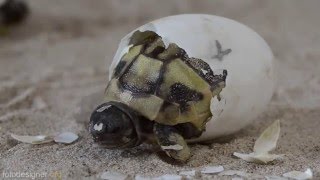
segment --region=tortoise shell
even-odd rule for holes
[[[212,115],[210,111],[210,106],[211,98],[218,95],[224,87],[227,74],[225,69],[222,75],[215,75],[207,63],[200,59],[193,58],[189,58],[185,51],[172,42],[166,49],[162,38],[152,31],[148,31],[142,32],[138,31],[132,35],[130,42],[131,46],[128,52],[122,58],[116,67],[112,77],[105,91],[105,100],[120,102],[125,104],[149,120],[168,125],[175,125],[183,123],[192,123],[198,130],[203,130],[207,121]]]

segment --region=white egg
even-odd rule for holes
[[[231,134],[241,129],[246,126],[265,110],[267,105],[271,98],[274,88],[273,59],[273,55],[269,47],[262,37],[246,26],[233,20],[217,16],[200,14],[185,14],[162,18],[141,26],[124,37],[121,42],[112,63],[109,72],[110,78],[114,69],[124,54],[128,52],[129,46],[129,40],[132,34],[137,30],[144,31],[152,31],[161,36],[166,46],[170,43],[175,43],[180,47],[185,50],[189,57],[193,57],[201,59],[208,63],[214,72],[218,72],[225,69],[229,72],[226,81],[226,86],[220,94],[222,98],[219,102],[216,97],[211,100],[211,109],[213,116],[206,126],[206,130],[198,140],[205,140]]]

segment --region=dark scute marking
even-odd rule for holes
[[[168,97],[167,98],[169,102],[174,102],[179,104],[181,112],[184,112],[188,110],[189,106],[187,103],[187,102],[192,101],[199,101],[203,99],[203,94],[194,90],[193,90],[186,86],[180,83],[174,83],[170,88],[170,92]]]
[[[185,59],[187,57],[187,53],[181,48],[176,44],[174,43],[170,43],[167,49],[165,49],[162,53],[158,55],[158,58],[162,60],[169,60],[177,58]]]
[[[158,55],[158,54],[162,53],[165,49],[164,47],[159,46],[155,48],[148,56],[155,59]]]
[[[161,37],[154,32],[152,31],[146,31],[142,32],[138,30],[139,31],[135,31],[130,38],[129,44],[137,45],[149,43],[153,42],[156,38]]]
[[[223,70],[223,74],[214,74],[214,73],[208,63],[200,59],[194,58],[189,58],[185,59],[185,61],[197,74],[209,83],[212,88],[213,89],[218,86],[219,83],[224,82],[225,82],[227,75],[227,70]]]
[[[165,111],[164,110],[172,105],[172,103],[165,101],[164,102],[161,108],[161,111]]]
[[[125,66],[126,64],[126,62],[121,60],[117,65],[114,71],[114,77],[118,77],[120,74],[120,73]]]
[[[197,74],[207,81],[209,84],[213,84],[214,80],[214,76],[215,77],[213,72],[209,65],[207,63],[200,59],[194,58],[189,58],[185,60],[187,64],[191,66]]]
[[[121,77],[120,82],[120,83],[123,89],[127,90],[133,93],[138,93],[153,94],[155,92],[156,88],[156,83],[152,82],[146,82],[146,86],[143,88],[139,88],[134,85],[135,84],[130,84],[126,82],[125,83]]]
[[[156,91],[157,85],[157,81],[155,82],[146,82],[146,86],[143,88],[139,88],[134,85],[124,81],[124,78],[125,80],[127,75],[128,77],[130,73],[130,69],[136,61],[139,56],[136,56],[135,58],[128,66],[122,74],[120,78],[119,79],[121,89],[124,89],[129,91],[133,93],[144,94],[152,94]],[[137,76],[136,78],[138,78]]]
[[[185,123],[179,124],[174,126],[185,139],[198,138],[196,137],[202,136],[200,135],[204,132],[202,131],[201,131],[195,127],[192,123],[188,122],[189,123]]]
[[[151,57],[155,59],[156,59],[157,55],[161,53],[165,50],[165,46],[163,42],[161,37],[159,37],[152,42],[148,44],[147,45],[146,50],[145,48],[144,54],[149,57]]]
[[[167,69],[167,67],[168,63],[166,62],[164,62],[162,68],[161,68],[159,73],[159,77],[156,83],[155,91],[155,95],[161,96],[160,95],[160,88],[162,84],[164,81],[164,76]]]

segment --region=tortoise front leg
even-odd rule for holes
[[[166,125],[155,123],[153,129],[157,142],[161,147],[161,149],[165,151],[167,155],[171,157],[176,160],[184,162],[188,160],[190,157],[190,150],[185,140],[174,127]]]

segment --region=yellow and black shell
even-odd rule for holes
[[[146,31],[143,35],[139,34],[134,34],[131,39],[130,44],[132,45],[129,50],[122,58],[115,68],[112,78],[107,87],[105,93],[105,100],[120,102],[125,104],[148,119],[162,124],[171,125],[175,125],[183,123],[191,123],[199,130],[204,130],[206,122],[212,115],[210,111],[210,101],[213,96],[218,96],[225,84],[227,74],[226,70],[222,75],[215,75],[209,65],[205,62],[199,59],[189,58],[185,51],[173,43],[166,48],[160,36],[150,31]]]

